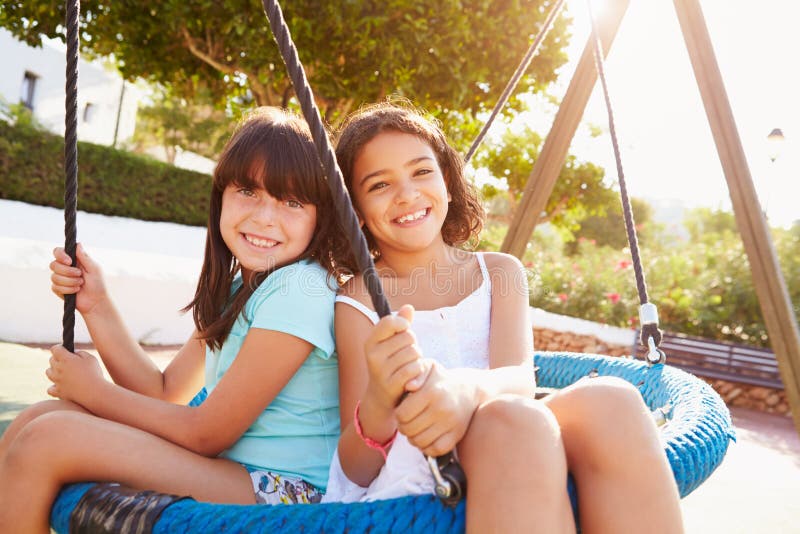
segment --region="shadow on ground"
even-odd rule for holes
[[[10,401],[0,396],[0,436],[4,433],[6,429],[16,416],[20,412],[31,404]]]

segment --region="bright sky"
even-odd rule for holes
[[[606,62],[606,73],[621,146],[623,166],[631,195],[649,199],[677,199],[690,206],[731,207],[727,188],[672,1],[632,0]],[[800,47],[800,31],[796,28],[800,15],[800,3],[789,0],[701,0],[701,4],[753,179],[772,225],[787,225],[800,218],[800,102],[800,69],[792,65]],[[571,149],[579,158],[603,164],[611,178],[616,179],[611,143],[607,133],[592,140],[587,123],[609,130],[599,82],[584,114],[584,125],[579,129]],[[567,12],[574,18],[572,42],[568,51],[571,62],[562,69],[558,87],[550,91],[562,97],[590,33],[587,0],[567,0]],[[786,140],[772,163],[767,136],[773,128],[780,128]],[[543,122],[538,131],[546,132],[550,124]],[[596,12],[602,0],[593,0]]]

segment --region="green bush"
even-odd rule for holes
[[[80,142],[78,146],[78,208],[82,211],[154,221],[165,221],[189,225],[204,226],[207,221],[210,187],[210,176],[177,168],[151,159],[103,146]],[[0,198],[53,207],[64,208],[64,159],[63,138],[23,124],[13,125],[0,120]]]
[[[741,240],[735,231],[711,227],[725,214],[711,213],[703,228],[682,245],[642,248],[643,264],[650,300],[658,306],[661,327],[666,330],[716,339],[767,347],[769,341]],[[637,327],[639,301],[629,252],[625,249],[614,249],[596,244],[592,239],[579,238],[576,253],[568,256],[557,244],[544,244],[534,235],[534,245],[526,254],[524,262],[530,273],[531,305],[556,313],[623,327]],[[796,316],[800,314],[800,224],[789,230],[773,229],[773,239]]]

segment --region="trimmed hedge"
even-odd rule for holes
[[[205,226],[207,222],[211,177],[207,175],[182,169],[137,155],[103,146],[83,142],[79,142],[78,207],[82,211],[144,220],[172,222],[189,225]],[[14,126],[0,120],[0,198],[53,207],[64,208],[64,142],[63,137],[26,127]]]

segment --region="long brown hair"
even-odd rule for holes
[[[269,272],[258,273],[252,284],[244,284],[231,296],[232,283],[240,269],[239,263],[225,244],[220,231],[223,192],[230,185],[255,189],[263,188],[273,197],[280,200],[291,198],[316,206],[316,225],[312,239],[302,256],[296,259],[312,258],[324,266],[335,280],[337,274],[336,265],[350,263],[349,246],[336,220],[333,203],[316,150],[307,125],[302,119],[283,109],[262,107],[248,114],[238,126],[223,150],[214,172],[213,177],[204,260],[195,295],[184,311],[192,310],[195,325],[202,338],[211,349],[220,349],[255,288],[268,276]]]
[[[451,199],[441,232],[445,243],[454,246],[462,245],[477,237],[483,227],[484,211],[479,201],[476,189],[465,177],[463,159],[449,144],[442,130],[434,121],[427,118],[409,103],[402,101],[393,101],[366,106],[348,117],[342,125],[337,135],[336,150],[337,160],[344,177],[351,199],[355,198],[353,192],[353,167],[364,146],[381,133],[391,131],[417,136],[432,148],[442,171]],[[379,258],[380,254],[373,237],[367,228],[362,228],[374,258]]]

